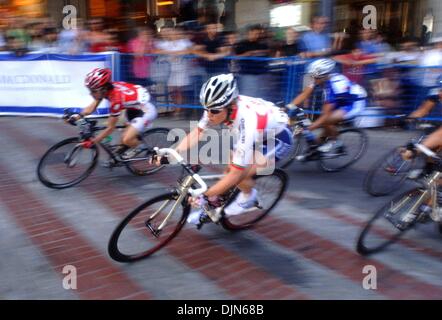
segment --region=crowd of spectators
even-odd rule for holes
[[[18,56],[31,52],[70,54],[94,53],[108,51],[116,51],[128,54],[126,73],[128,80],[147,86],[160,81],[166,83],[173,102],[179,105],[193,102],[188,97],[195,97],[195,92],[205,79],[217,73],[232,72],[238,75],[241,91],[244,95],[259,96],[272,100],[280,98],[274,96],[276,86],[284,81],[280,73],[274,71],[267,58],[297,57],[301,59],[313,59],[327,56],[335,59],[339,64],[343,73],[353,81],[362,85],[368,90],[372,104],[391,109],[405,105],[415,107],[426,91],[430,88],[441,71],[433,67],[442,67],[442,39],[434,37],[430,46],[422,46],[423,39],[407,37],[390,46],[378,30],[360,30],[357,42],[350,45],[346,34],[329,34],[330,20],[326,17],[314,17],[308,30],[290,28],[276,30],[258,25],[249,26],[244,32],[224,32],[217,19],[208,19],[203,23],[184,23],[176,24],[171,20],[160,26],[141,26],[128,33],[122,31],[103,19],[77,20],[75,29],[61,29],[49,18],[40,19],[30,23],[21,17],[12,16],[7,19],[7,25],[0,29],[0,51],[9,51]],[[401,102],[398,96],[404,97]]]

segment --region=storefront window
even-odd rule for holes
[[[45,0],[12,0],[11,3],[12,6],[19,15],[29,17],[40,17],[44,15],[46,2]]]

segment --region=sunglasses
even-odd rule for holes
[[[205,111],[215,115],[219,114],[224,110],[216,109],[210,109],[204,108]]]

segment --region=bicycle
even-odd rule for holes
[[[79,136],[68,138],[59,142],[47,150],[39,162],[37,168],[37,175],[40,181],[46,186],[53,189],[64,189],[72,187],[78,184],[87,178],[93,171],[96,167],[99,157],[99,148],[95,143],[89,150],[82,147],[81,143],[94,137],[95,133],[105,129],[105,126],[97,126],[97,121],[84,118],[73,124],[79,128]],[[144,176],[152,174],[161,170],[164,166],[158,167],[149,163],[154,153],[153,150],[154,146],[168,147],[176,143],[176,138],[172,141],[168,141],[168,135],[170,130],[166,128],[155,128],[149,129],[139,136],[141,143],[135,155],[126,160],[113,152],[119,146],[104,142],[98,144],[106,153],[109,158],[106,165],[111,170],[116,167],[124,167],[130,172],[135,175]],[[72,113],[66,112],[63,118],[68,118]],[[126,126],[117,126],[117,129],[124,129]]]
[[[367,149],[368,142],[368,138],[365,132],[361,129],[350,127],[339,129],[337,140],[341,145],[335,150],[331,149],[329,150],[319,151],[321,147],[318,148],[317,156],[312,159],[306,161],[318,161],[320,168],[326,172],[336,172],[345,169],[360,159]],[[313,123],[307,117],[302,108],[298,108],[298,112],[290,123],[289,127],[292,132],[292,137],[295,145],[291,148],[291,154],[277,165],[281,168],[287,168],[299,155],[304,154],[312,147],[306,138],[306,129]],[[328,142],[328,139],[325,139],[324,144]],[[344,127],[347,124],[343,123]]]
[[[158,155],[172,157],[183,169],[184,174],[178,181],[176,187],[170,192],[155,197],[145,202],[129,213],[127,217],[123,219],[113,232],[108,243],[108,252],[111,258],[119,262],[132,262],[147,258],[168,244],[171,240],[177,236],[184,226],[191,209],[188,201],[190,196],[194,197],[204,193],[208,188],[206,181],[221,179],[222,175],[201,176],[197,173],[201,170],[201,166],[192,166],[186,163],[182,157],[174,150],[165,148],[158,150]],[[237,216],[227,216],[224,212],[224,208],[232,202],[239,193],[238,188],[233,188],[220,198],[216,213],[220,215],[220,219],[215,219],[209,208],[204,206],[206,214],[200,218],[199,230],[204,224],[214,222],[231,231],[236,231],[248,229],[261,220],[275,207],[283,195],[286,189],[288,177],[282,170],[276,169],[271,175],[253,177],[256,182],[255,187],[258,191],[259,197],[255,207]]]
[[[420,127],[425,131],[420,136],[411,140],[406,144],[402,146],[396,147],[388,152],[375,162],[367,173],[363,181],[363,189],[371,195],[376,197],[388,195],[395,191],[400,189],[407,179],[410,180],[415,180],[421,177],[426,161],[424,156],[420,155],[410,160],[404,160],[401,155],[406,149],[408,144],[420,144],[429,134],[433,132],[436,127],[431,124],[424,124]],[[408,119],[411,120],[416,121],[416,119]]]
[[[442,179],[442,160],[433,152],[422,145],[415,143],[408,146],[407,150],[419,150],[433,161],[431,173],[428,173],[422,181],[422,186],[412,189],[394,198],[387,204],[377,211],[375,215],[370,219],[361,232],[358,238],[356,248],[358,253],[362,255],[366,255],[378,252],[397,241],[404,233],[412,229],[419,223],[425,223],[433,221],[438,223],[439,232],[442,233],[442,199],[438,192],[439,179]]]

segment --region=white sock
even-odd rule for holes
[[[241,192],[238,196],[238,202],[242,203],[247,201],[250,198],[251,194],[252,193],[247,193],[247,194],[243,192]]]

